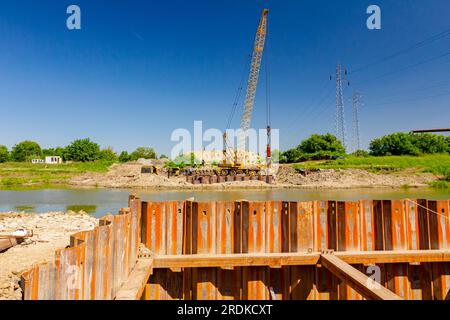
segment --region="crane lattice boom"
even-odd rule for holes
[[[241,131],[238,137],[238,144],[237,149],[246,151],[246,140],[247,132],[250,127],[250,125],[253,109],[258,81],[262,59],[267,29],[267,19],[268,9],[264,9],[261,16],[256,34],[253,51],[250,70],[247,85],[242,117],[240,127]]]

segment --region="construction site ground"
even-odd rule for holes
[[[211,190],[247,189],[252,188],[256,189],[267,188],[338,188],[342,189],[351,188],[371,188],[386,187],[390,188],[411,187],[424,187],[439,178],[435,174],[418,172],[411,170],[404,170],[399,172],[375,173],[362,169],[322,169],[304,174],[300,173],[294,169],[293,165],[287,164],[280,165],[275,175],[275,184],[270,185],[261,181],[250,181],[228,182],[205,185],[196,185],[186,182],[186,175],[168,177],[166,170],[159,170],[158,174],[141,173],[142,163],[113,164],[106,173],[98,172],[89,172],[73,178],[69,180],[69,185],[79,187],[131,188],[140,188],[186,190],[198,189]]]

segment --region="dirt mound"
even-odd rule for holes
[[[69,183],[76,186],[104,187],[115,188],[137,188],[203,190],[213,190],[253,188],[255,189],[280,187],[287,188],[347,188],[370,187],[400,187],[406,185],[413,187],[420,187],[427,186],[429,182],[436,180],[434,174],[403,171],[399,173],[374,173],[358,169],[347,169],[343,170],[323,169],[312,172],[300,173],[295,170],[292,165],[280,165],[275,177],[276,184],[270,185],[260,181],[248,181],[221,183],[206,185],[194,185],[186,182],[186,178],[182,176],[168,178],[166,170],[160,169],[158,174],[141,174],[142,164],[135,162],[134,163],[118,164],[112,165],[107,173],[87,173],[71,179]]]
[[[186,182],[186,176],[172,176],[169,178],[165,169],[159,169],[159,174],[142,174],[141,171],[142,164],[138,163],[127,163],[125,164],[115,164],[110,167],[107,173],[87,173],[71,179],[68,184],[79,186],[101,187],[116,188],[143,188],[166,189],[200,189],[215,190],[228,189],[251,188],[267,188],[274,187],[264,182],[258,181],[250,181],[219,183],[207,185],[195,185]]]
[[[184,177],[174,177],[168,178],[164,170],[158,174],[142,174],[141,171],[142,163],[127,163],[125,164],[115,164],[110,167],[107,173],[87,173],[71,179],[69,182],[71,185],[82,186],[107,187],[113,188],[130,187],[153,187],[157,188],[166,187],[176,187],[182,185],[186,186],[187,184]]]
[[[343,188],[370,187],[400,187],[406,185],[413,187],[421,187],[426,185],[437,178],[433,174],[421,173],[422,174],[404,172],[400,173],[391,173],[387,174],[381,173],[372,173],[365,170],[354,169],[336,170],[333,169],[321,170],[304,174],[299,173],[290,165],[281,165],[277,177],[277,183],[288,185],[295,185],[304,187]]]

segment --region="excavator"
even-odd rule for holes
[[[270,105],[266,100],[267,130],[267,137],[266,164],[262,165],[258,163],[250,165],[246,163],[246,138],[247,132],[250,128],[250,125],[255,99],[260,70],[267,32],[267,21],[268,9],[263,9],[257,30],[252,53],[251,58],[250,70],[247,82],[246,91],[244,101],[243,112],[240,124],[240,131],[238,135],[238,141],[237,148],[233,149],[229,146],[226,130],[223,136],[223,161],[218,164],[215,174],[223,176],[244,174],[252,176],[260,174],[262,170],[270,168],[271,160],[270,133]],[[226,127],[229,128],[235,110],[240,97],[240,91],[243,87],[240,86]],[[238,150],[240,151],[244,161],[238,157]]]

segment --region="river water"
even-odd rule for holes
[[[450,190],[419,189],[367,189],[319,190],[301,189],[242,190],[238,191],[157,191],[113,189],[58,189],[24,190],[8,190],[0,191],[0,212],[15,211],[24,211],[41,213],[50,211],[83,210],[88,212],[99,218],[107,213],[117,213],[118,209],[127,206],[128,195],[133,192],[140,196],[142,200],[160,201],[173,200],[182,200],[193,197],[198,201],[231,200],[237,200],[241,199],[261,201],[272,200],[297,201],[316,200],[348,200],[375,199],[381,200],[388,199],[400,199],[404,198],[441,200],[450,198]]]

